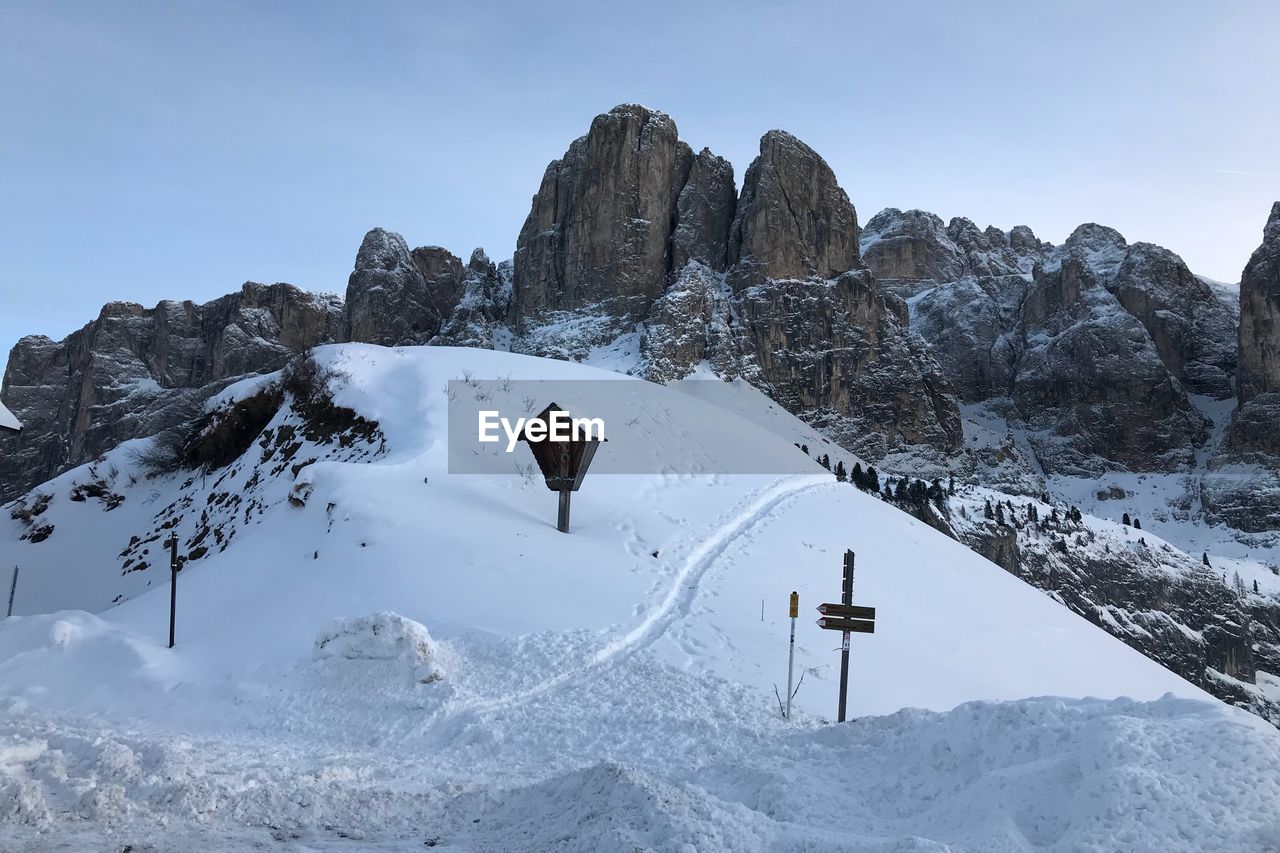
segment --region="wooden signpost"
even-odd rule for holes
[[[846,718],[850,633],[874,633],[875,607],[853,606],[852,599],[855,554],[847,549],[844,556],[842,586],[842,599],[840,603],[822,603],[816,609],[823,616],[816,621],[819,627],[828,630],[840,630],[842,635],[841,668],[838,707],[838,722],[844,722]]]
[[[583,439],[575,436],[566,441],[556,441],[532,438],[536,434],[546,436],[551,423],[552,413],[565,411],[552,402],[537,416],[529,421],[521,435],[521,440],[528,443],[548,488],[559,493],[559,503],[557,529],[561,532],[569,532],[570,495],[573,491],[577,491],[597,450],[603,439]],[[531,428],[534,422],[539,422],[540,426]]]

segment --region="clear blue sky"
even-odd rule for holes
[[[1081,221],[1097,221],[1179,252],[1198,273],[1235,282],[1280,191],[1280,3],[1270,2],[889,3],[750,2],[618,3],[9,2],[0,7],[0,348],[31,332],[60,337],[94,317],[103,301],[207,300],[253,280],[342,292],[362,234],[376,224],[401,232],[412,245],[438,244],[462,255],[481,245],[496,259],[508,257],[543,170],[600,113],[621,102],[640,102],[672,114],[685,140],[730,158],[740,179],[764,130],[780,126],[807,141],[829,161],[864,221],[883,206],[918,207],[1003,227],[1027,223],[1042,237],[1059,243]]]

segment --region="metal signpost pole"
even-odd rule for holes
[[[841,664],[838,711],[838,722],[844,722],[846,718],[848,676],[850,645],[850,634],[847,630],[842,633],[842,643]],[[844,558],[842,593],[842,604],[846,606],[852,606],[852,595],[854,564],[855,554],[850,550],[846,550]]]
[[[793,591],[790,596],[790,637],[788,667],[787,692],[784,717],[789,720],[791,715],[791,705],[793,690],[793,673],[795,637],[799,598],[797,592]]]
[[[169,641],[168,645],[170,649],[174,647],[175,639],[176,599],[176,590],[178,569],[177,546],[177,538],[176,533],[169,541],[170,548],[171,586]]]
[[[17,579],[18,579],[19,567],[15,565],[12,573],[11,586],[8,599],[8,605],[6,617],[12,616],[14,600],[15,596]]]

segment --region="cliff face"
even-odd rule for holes
[[[926,211],[889,208],[870,218],[862,232],[861,242],[864,261],[881,285],[906,299],[940,284],[971,278],[985,279],[995,277],[1029,274],[1037,263],[1046,259],[1053,246],[1037,239],[1029,227],[1017,226],[1007,233],[991,225],[982,231],[970,220],[958,216],[945,225],[939,216]]]
[[[514,260],[513,322],[520,328],[528,317],[546,311],[574,309],[607,302],[606,310],[643,313],[665,289],[671,269],[671,240],[680,200],[695,158],[689,146],[679,140],[675,123],[665,114],[634,105],[622,105],[596,118],[587,134],[573,142],[561,160],[553,161],[547,168],[518,239]],[[691,224],[681,240],[682,251],[718,251],[703,242],[711,228]],[[712,202],[694,201],[700,190],[693,188],[684,206],[691,216],[704,214],[713,219]],[[697,181],[714,184],[716,164],[705,161],[697,171]]]
[[[21,339],[11,352],[4,378],[4,398],[26,427],[20,435],[0,435],[0,496],[10,498],[70,466],[89,460],[122,441],[155,433],[189,412],[192,405],[241,375],[279,369],[292,352],[339,338],[342,328],[342,304],[337,298],[314,295],[285,284],[267,285],[248,283],[238,292],[201,305],[166,300],[150,310],[131,303],[109,303],[96,319],[59,343],[38,335]]]
[[[1243,272],[1240,287],[1240,308],[1241,312],[1238,341],[1240,369],[1238,398],[1242,407],[1261,394],[1280,392],[1280,202],[1275,202],[1265,227],[1262,243],[1251,257]]]
[[[1280,202],[1273,204],[1260,247],[1253,253],[1241,276],[1240,298],[1238,406],[1203,483],[1202,497],[1207,517],[1253,533],[1280,529]]]
[[[913,328],[933,345],[938,362],[967,403],[997,403],[1004,415],[1025,428],[1037,462],[1048,473],[1095,475],[1105,470],[1162,471],[1188,470],[1209,432],[1189,395],[1230,398],[1236,358],[1232,341],[1236,314],[1173,253],[1148,243],[1128,244],[1118,231],[1094,224],[1081,225],[1058,249],[1039,242],[1025,229],[1014,228],[1004,243],[991,228],[984,232],[955,222],[944,232],[931,214],[889,212],[872,219],[880,230],[873,248],[906,240],[913,258],[942,258],[931,265],[892,269],[899,274],[916,273]],[[954,282],[934,278],[960,273]]]
[[[829,279],[862,266],[858,250],[858,226],[855,210],[826,162],[811,148],[785,131],[774,130],[765,134],[760,141],[759,154],[747,170],[729,237],[729,259],[734,268],[731,278],[737,289],[769,279]]]

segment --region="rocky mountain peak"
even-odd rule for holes
[[[349,278],[346,297],[345,340],[389,345],[427,342],[437,334],[461,294],[462,266],[460,259],[440,247],[423,247],[410,251],[402,235],[377,227],[366,234],[357,253],[354,268]]]
[[[355,271],[394,270],[399,266],[411,266],[409,248],[405,240],[400,234],[386,230],[380,227],[375,227],[366,233],[358,250],[355,262]]]
[[[855,209],[827,163],[813,149],[786,131],[771,130],[760,139],[759,154],[747,170],[729,237],[729,262],[736,265],[733,278],[736,287],[750,286],[766,279],[829,279],[851,269],[863,268],[858,249],[858,225]]]
[[[594,119],[587,134],[573,142],[562,158],[549,164],[518,239],[514,259],[513,320],[519,328],[530,315],[608,302],[613,313],[642,314],[667,286],[671,269],[671,237],[677,221],[677,205],[695,159],[691,148],[679,139],[675,123],[665,114],[636,105],[622,105]],[[703,170],[715,170],[704,161]]]

